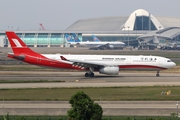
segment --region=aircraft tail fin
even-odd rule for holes
[[[66,42],[74,42],[74,41],[71,36],[70,36],[67,34],[65,34]]]
[[[100,42],[100,40],[94,35],[92,35],[93,40],[96,42]]]
[[[26,54],[33,55],[37,53],[35,52],[28,47],[13,31],[6,31],[6,34],[10,43],[12,50],[13,51],[15,55],[24,54]]]
[[[81,42],[81,41],[75,33],[72,33],[73,38],[74,36],[74,41],[77,42]]]

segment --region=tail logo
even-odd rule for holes
[[[12,39],[12,40],[16,46],[17,47],[23,47],[17,39]]]

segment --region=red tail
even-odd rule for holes
[[[32,55],[39,55],[39,54],[33,51],[19,38],[14,32],[10,31],[6,31],[6,34],[11,45],[11,47],[15,55],[25,54]]]

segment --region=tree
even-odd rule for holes
[[[94,103],[93,106],[93,110],[91,119],[94,120],[101,120],[102,118],[103,111],[101,106],[97,103]]]
[[[73,120],[101,120],[102,114],[103,113],[102,110],[101,106],[99,106],[96,102],[94,105],[94,101],[87,95],[83,92],[78,92],[74,95],[73,95],[69,101],[69,103],[70,103],[72,107],[68,112],[68,116]],[[95,118],[98,117],[99,119]]]

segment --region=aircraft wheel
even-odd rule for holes
[[[157,77],[161,76],[159,75],[159,71],[157,71],[156,77]]]
[[[90,77],[94,77],[94,73],[90,73]]]
[[[90,76],[89,73],[85,73],[85,77],[89,77]]]
[[[156,77],[159,77],[161,75],[157,74],[156,73]]]

